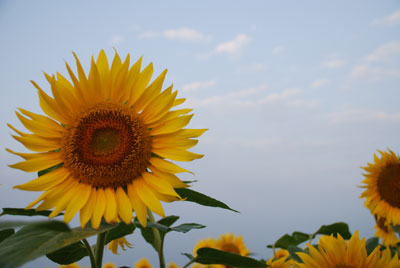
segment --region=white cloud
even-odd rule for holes
[[[240,73],[244,73],[257,72],[261,71],[265,69],[265,64],[261,62],[255,62],[245,65],[243,65],[237,68],[236,71],[236,72]]]
[[[324,86],[330,83],[330,80],[325,78],[321,78],[323,79],[319,79],[312,82],[310,86],[312,87],[310,88],[316,88]]]
[[[346,108],[341,111],[336,112],[325,115],[330,123],[334,124],[351,123],[358,123],[379,122],[400,122],[400,113],[388,113],[383,111],[363,109]]]
[[[193,29],[186,27],[182,27],[184,28],[173,29],[169,29],[164,31],[163,34],[164,37],[171,40],[188,41],[195,42],[202,41],[206,41],[211,39],[211,35],[206,35]]]
[[[272,53],[273,55],[277,55],[283,53],[284,49],[285,50],[283,46],[277,46],[272,49]]]
[[[139,39],[142,39],[155,38],[160,36],[160,33],[152,31],[145,31],[141,33],[138,36]]]
[[[268,87],[262,84],[261,86],[233,92],[222,95],[218,95],[202,99],[192,98],[188,99],[188,104],[192,107],[219,107],[223,106],[227,109],[231,108],[238,112],[241,108],[250,109],[258,109],[268,104],[272,104],[276,103],[280,105],[285,105],[296,108],[309,108],[313,107],[318,103],[314,100],[305,100],[295,99],[294,97],[300,93],[302,89],[296,88],[287,89],[280,92],[271,93],[263,96],[261,93],[267,91]]]
[[[400,23],[400,10],[398,10],[394,12],[393,13],[382,18],[376,19],[371,23],[374,25],[378,25],[391,26]]]
[[[332,59],[327,61],[326,61],[321,64],[322,67],[326,68],[330,68],[334,69],[335,68],[339,68],[343,66],[347,63],[347,61],[342,59]]]
[[[246,34],[240,34],[236,36],[234,40],[221,43],[216,46],[214,51],[218,54],[222,54],[227,53],[225,54],[235,55],[239,54],[241,50],[245,45],[249,43],[250,39]]]
[[[375,67],[365,64],[359,64],[354,67],[350,75],[350,78],[355,79],[377,80],[381,79],[385,77],[400,77],[400,70],[389,70],[377,67]]]
[[[391,59],[395,56],[400,55],[400,41],[394,41],[382,45],[379,47],[372,53],[365,58],[367,61],[372,62],[381,61],[389,59]]]
[[[196,91],[201,88],[206,88],[211,87],[217,84],[215,79],[212,80],[204,81],[198,81],[189,83],[182,86],[182,90],[186,92],[191,92]]]
[[[124,40],[124,37],[121,35],[114,35],[109,41],[109,45],[112,46],[114,46],[120,43]]]

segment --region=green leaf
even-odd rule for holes
[[[195,223],[186,223],[170,228],[170,229],[174,231],[185,233],[193,229],[201,229],[206,227],[207,226]]]
[[[46,210],[41,211],[37,211],[34,209],[13,208],[12,208],[3,208],[3,212],[0,215],[0,216],[7,215],[29,216],[49,216],[52,211]],[[57,215],[63,215],[63,213],[61,213]]]
[[[306,252],[303,249],[296,246],[290,245],[288,248],[289,254],[290,252],[290,257],[300,263],[302,263],[302,261],[298,255],[295,253],[300,252]]]
[[[325,235],[329,235],[333,234],[336,238],[337,234],[339,234],[346,240],[351,238],[352,235],[351,234],[349,230],[349,228],[347,224],[343,222],[339,222],[332,224],[328,225],[324,225],[320,227],[320,228],[315,234]]]
[[[377,247],[379,246],[379,238],[377,237],[373,237],[369,238],[366,242],[366,248],[368,255]]]
[[[217,207],[230,210],[236,212],[240,213],[239,212],[231,208],[224,203],[213,198],[203,194],[187,188],[175,188],[175,191],[179,194],[181,198],[185,199],[185,201],[193,202],[204,206],[215,207]]]
[[[0,242],[7,238],[8,237],[15,233],[14,229],[10,228],[8,229],[0,230]]]
[[[202,264],[222,264],[228,266],[242,268],[262,268],[267,267],[266,263],[261,262],[255,259],[228,252],[222,251],[216,249],[210,248],[200,248],[197,252],[197,257],[194,258],[194,262]]]
[[[58,264],[65,265],[73,263],[78,261],[87,256],[88,256],[88,253],[86,248],[84,244],[80,241],[75,243],[74,243],[60,249],[48,254],[46,254],[47,258]]]
[[[292,235],[286,234],[279,238],[274,244],[275,247],[277,248],[288,249],[289,246],[296,246],[310,239],[310,235],[305,233],[299,232],[293,232]],[[271,248],[273,247],[273,245],[269,245],[266,247]]]
[[[179,216],[178,216],[170,215],[172,216],[168,216],[159,220],[158,223],[159,223],[163,225],[168,226],[168,227],[175,223],[179,218]]]
[[[190,261],[194,260],[194,256],[192,254],[186,253],[181,253],[181,255],[183,255],[187,257]]]
[[[38,172],[38,176],[40,176],[45,175],[45,174],[50,172],[58,168],[63,166],[63,163],[60,163],[56,165],[47,169],[43,170]]]
[[[110,230],[107,235],[105,244],[107,244],[113,240],[120,238],[126,235],[132,234],[136,227],[135,226],[133,223],[129,224],[125,224],[124,222],[120,222],[117,226]]]
[[[13,227],[17,227],[26,225],[31,226],[38,229],[53,230],[55,231],[66,232],[70,231],[70,229],[66,223],[59,221],[51,221],[45,220],[47,221],[29,221],[31,222],[25,221],[4,221],[0,222],[0,229],[3,229]]]
[[[78,242],[83,239],[109,230],[115,227],[115,225],[106,224],[102,224],[98,230],[95,230],[89,227],[84,229],[80,228],[74,228],[69,232],[57,230],[59,228],[54,228],[51,230],[44,228],[38,228],[37,224],[28,224],[12,235],[0,242],[0,267],[5,268],[16,268],[26,263],[27,262],[65,247],[71,244]],[[44,225],[44,227],[50,227],[45,225]]]

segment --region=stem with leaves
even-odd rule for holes
[[[86,239],[83,239],[82,241],[84,244],[88,252],[89,258],[90,258],[91,268],[97,268],[97,267],[93,251],[90,245]]]
[[[104,249],[107,233],[108,235],[108,231],[98,234],[97,239],[95,251],[95,260],[97,267],[97,268],[101,268],[102,266],[102,262]]]
[[[153,233],[154,237],[154,245],[157,251],[159,259],[160,267],[161,268],[165,268],[165,263],[163,251],[163,242],[162,244],[160,233],[158,229],[156,228],[152,228]],[[148,209],[148,213],[149,219],[150,222],[155,223],[155,219],[153,214],[150,209]]]

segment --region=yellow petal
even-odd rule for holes
[[[65,222],[69,222],[81,208],[85,205],[89,198],[92,189],[90,185],[84,183],[80,183],[77,188],[80,189],[76,191],[77,193],[72,199],[67,206],[64,216],[64,220]]]
[[[120,187],[118,187],[117,190],[116,194],[118,205],[118,209],[120,218],[127,224],[131,223],[132,219],[132,207],[129,199],[127,195],[124,190]]]
[[[192,160],[201,158],[205,155],[202,155],[190,152],[185,150],[174,148],[153,148],[152,151],[154,153],[165,158],[167,158],[171,160],[182,161],[192,161]]]
[[[35,123],[47,128],[51,130],[48,130],[54,133],[62,133],[64,130],[64,128],[57,122],[47,117],[42,115],[36,114],[27,110],[20,108],[18,108],[19,111],[26,116],[30,117],[31,119],[35,121]]]
[[[161,177],[157,176],[154,174],[148,172],[144,172],[143,171],[142,176],[145,182],[149,187],[158,192],[164,194],[179,197],[179,196],[168,182]]]
[[[27,183],[21,185],[17,185],[13,187],[18,189],[30,191],[41,191],[52,187],[64,181],[69,175],[69,171],[62,167],[60,167],[37,178]]]
[[[184,98],[179,98],[181,99],[176,99],[174,102],[173,106],[177,106],[185,102],[186,99]]]
[[[34,158],[11,165],[9,165],[10,167],[22,170],[28,172],[35,172],[39,171],[44,170],[51,167],[63,162],[63,157],[61,153],[62,152],[49,152],[45,153],[37,154],[38,156]]]
[[[184,183],[176,176],[174,174],[162,172],[153,166],[150,166],[149,168],[157,177],[161,177],[169,183],[173,188],[184,188],[188,187],[188,185]]]
[[[187,172],[191,173],[191,172],[181,167],[180,167],[173,163],[163,159],[156,157],[151,157],[149,161],[152,165],[161,171],[174,174],[176,173]]]
[[[155,136],[152,140],[152,147],[155,148],[165,148],[163,147],[170,148],[175,148],[182,149],[184,150],[189,149],[196,145],[198,142],[198,140],[194,140],[185,138],[182,138],[178,136],[172,137],[174,136],[166,137]]]
[[[168,70],[164,70],[146,89],[143,93],[142,95],[139,99],[136,104],[136,108],[140,111],[146,108],[147,105],[151,102],[160,94],[165,77]]]
[[[65,189],[65,192],[59,197],[57,203],[56,201],[56,206],[54,210],[50,213],[49,218],[55,217],[56,216],[67,207],[67,206],[74,198],[75,197],[79,196],[80,189],[79,184],[80,183],[75,183],[77,184],[73,184],[72,187]]]
[[[22,137],[17,137],[19,136],[12,135],[13,138],[20,142],[27,148],[32,151],[40,152],[49,151],[55,150],[60,148],[61,140],[62,139],[56,138],[58,139],[52,138],[42,138],[36,135],[32,134],[31,135],[27,135]]]
[[[167,112],[166,114],[159,119],[154,122],[150,123],[147,124],[149,128],[153,128],[163,124],[168,121],[175,119],[176,119],[180,116],[191,112],[194,109],[179,109],[181,110],[176,110]]]
[[[187,125],[190,121],[193,116],[193,114],[191,115],[187,115],[179,117],[176,119],[169,121],[166,122],[156,127],[150,131],[151,135],[157,135],[171,133],[180,129],[181,129]]]
[[[97,191],[96,199],[96,203],[94,208],[91,220],[92,227],[95,229],[98,229],[100,225],[101,219],[104,213],[106,205],[106,201],[105,194],[103,188],[98,188]]]
[[[61,112],[57,106],[57,104],[54,99],[50,97],[33,81],[30,82],[38,89],[39,103],[42,109],[49,117],[53,118],[58,121],[65,124],[68,122],[68,118]]]
[[[128,106],[135,106],[136,102],[143,93],[147,85],[150,81],[153,71],[153,66],[151,62],[140,74],[140,76],[134,87],[131,91],[131,95],[128,104]]]
[[[160,202],[156,197],[150,188],[147,186],[142,178],[136,178],[133,182],[134,189],[136,193],[139,197],[146,205],[149,209],[153,211],[162,217],[166,217],[165,216],[162,206]]]
[[[97,192],[96,188],[92,188],[90,194],[90,196],[88,200],[85,205],[84,205],[80,211],[80,219],[81,227],[84,228],[91,217],[94,209],[96,205]]]
[[[147,209],[145,205],[141,200],[137,194],[132,183],[127,185],[128,192],[128,196],[131,202],[132,207],[134,210],[139,221],[142,226],[146,227],[147,223]]]
[[[174,100],[177,94],[177,91],[171,94],[172,86],[171,86],[165,90],[156,98],[143,110],[142,114],[144,122],[148,123],[149,124],[158,120],[168,113],[168,112],[172,106]]]
[[[104,217],[107,222],[112,223],[116,222],[117,216],[117,203],[115,193],[113,189],[109,188],[105,188],[104,193],[105,191],[106,205],[105,211],[104,213]]]

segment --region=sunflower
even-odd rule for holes
[[[172,262],[171,261],[168,265],[168,268],[179,268],[179,267],[176,263]]]
[[[108,249],[112,251],[113,254],[117,254],[118,256],[118,246],[120,246],[122,250],[126,251],[125,246],[129,247],[127,248],[132,248],[132,245],[127,241],[125,237],[122,237],[111,241],[108,246]]]
[[[294,266],[298,268],[320,267],[329,268],[381,268],[392,267],[390,268],[398,267],[400,263],[398,260],[397,255],[392,258],[390,253],[390,249],[388,249],[381,254],[379,247],[375,248],[373,252],[369,255],[367,255],[365,237],[361,241],[359,238],[358,231],[356,231],[348,242],[347,242],[338,234],[337,238],[333,236],[324,236],[320,238],[318,249],[311,245],[307,244],[310,254],[298,252],[297,254],[304,263],[295,263]]]
[[[226,233],[225,235],[221,235],[219,239],[217,241],[216,239],[215,248],[219,250],[237,254],[243,256],[248,256],[250,253],[243,241],[243,237],[241,236],[235,236],[234,234],[230,233]]]
[[[201,248],[215,248],[215,243],[216,243],[215,239],[211,238],[205,238],[207,239],[200,240],[197,242],[193,250],[193,256],[196,257],[197,255],[197,250]],[[211,268],[215,266],[210,265],[206,265],[196,264],[191,268],[197,268],[206,267]]]
[[[144,258],[140,259],[136,264],[135,262],[135,268],[153,268],[153,267],[146,258]]]
[[[392,246],[396,245],[399,240],[396,235],[394,231],[392,226],[389,224],[388,225],[385,217],[378,218],[375,214],[376,226],[375,224],[374,228],[376,231],[375,236],[381,238],[382,238],[382,244],[386,246]]]
[[[58,266],[58,268],[80,268],[80,265],[76,264],[78,263],[73,263],[71,264]]]
[[[177,98],[177,91],[172,91],[172,85],[162,91],[166,70],[149,84],[153,71],[152,62],[141,71],[142,57],[130,67],[130,58],[129,53],[123,63],[116,52],[110,68],[105,52],[101,50],[96,62],[92,56],[90,71],[87,77],[75,53],[78,76],[74,74],[67,62],[66,65],[71,81],[58,73],[55,77],[44,74],[51,86],[53,98],[46,94],[36,83],[31,81],[38,91],[40,105],[46,116],[33,113],[24,109],[19,109],[17,115],[21,122],[31,133],[24,133],[9,125],[18,135],[12,136],[34,153],[19,153],[6,149],[26,160],[10,166],[28,172],[36,172],[54,167],[51,171],[27,183],[13,187],[30,191],[44,191],[42,195],[26,207],[31,208],[41,202],[36,210],[53,209],[50,219],[65,210],[64,221],[69,222],[79,210],[82,228],[90,220],[93,228],[97,229],[103,216],[106,222],[113,223],[123,220],[126,224],[131,222],[133,209],[142,226],[147,224],[147,208],[163,217],[164,212],[160,201],[170,202],[180,198],[173,188],[188,187],[174,174],[188,171],[169,160],[190,161],[204,156],[186,150],[197,144],[198,140],[193,139],[203,134],[207,129],[183,129],[192,118],[191,109],[170,110],[186,100]]]
[[[116,268],[115,264],[109,262],[105,264],[101,267],[104,268]]]
[[[378,158],[376,154],[374,154],[374,163],[368,163],[368,166],[362,168],[368,173],[364,174],[365,178],[362,183],[366,184],[361,187],[366,188],[361,197],[366,197],[365,206],[370,209],[372,214],[380,218],[384,217],[387,224],[400,225],[400,161],[393,151],[389,150],[387,151],[389,152],[379,151],[381,158]]]
[[[250,253],[243,241],[243,237],[241,236],[235,236],[234,234],[230,233],[226,233],[225,235],[221,235],[219,239],[216,240],[215,244],[215,248],[219,250],[237,254],[243,256],[248,256]],[[229,266],[223,265],[215,265],[216,268],[230,268]]]

